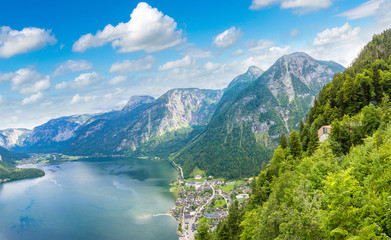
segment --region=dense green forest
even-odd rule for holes
[[[127,155],[137,157],[143,156],[154,157],[158,157],[164,159],[168,159],[171,154],[179,151],[184,148],[187,144],[204,130],[205,126],[193,126],[191,127],[186,127],[179,129],[175,131],[168,132],[160,136],[158,136],[144,143],[140,144],[135,151],[130,151],[126,152]]]
[[[18,160],[28,157],[28,155],[21,153],[17,153],[9,151],[7,149],[0,147],[0,154],[2,158],[2,161],[0,161],[0,183],[3,182],[13,181],[18,180],[30,178],[40,177],[45,175],[45,172],[39,169],[19,169],[15,167],[15,161]]]
[[[260,173],[252,185],[253,192],[247,204],[241,205],[235,202],[231,206],[228,218],[219,223],[212,235],[204,224],[197,236],[203,236],[203,239],[390,239],[391,234],[391,102],[389,97],[391,89],[391,29],[375,37],[362,51],[353,64],[341,74],[336,75],[333,81],[324,87],[306,119],[301,123],[300,132],[293,131],[288,139],[282,134],[280,144],[266,170]],[[332,125],[329,140],[319,143],[317,131],[321,125]]]

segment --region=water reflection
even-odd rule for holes
[[[167,216],[154,217],[154,215],[168,212],[174,204],[174,197],[168,192],[169,184],[175,177],[175,172],[167,162],[158,162],[135,159],[120,159],[100,161],[94,160],[74,162],[57,165],[42,164],[33,166],[43,169],[47,175],[41,178],[27,180],[0,185],[0,239],[133,239],[178,239],[175,232],[176,226],[176,220]]]

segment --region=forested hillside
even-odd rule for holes
[[[15,161],[28,157],[26,154],[18,153],[11,152],[4,148],[0,147],[0,183],[5,182],[23,179],[32,178],[43,176],[45,175],[44,171],[37,169],[17,169],[15,166]]]
[[[252,185],[253,192],[247,204],[241,206],[236,203],[232,204],[227,220],[220,222],[213,235],[203,230],[205,238],[224,239],[390,239],[391,232],[391,103],[389,98],[391,74],[391,29],[374,37],[372,42],[366,46],[351,67],[336,76],[332,82],[325,86],[306,120],[302,123],[300,132],[293,131],[288,141],[283,135],[280,144],[266,170],[261,172]],[[331,123],[332,128],[329,139],[320,144],[318,140],[317,127]]]
[[[222,99],[227,101],[218,104],[222,107],[217,110],[203,133],[174,157],[174,161],[180,163],[183,167],[185,174],[189,175],[195,167],[205,170],[208,175],[227,178],[238,178],[252,175],[261,170],[262,166],[266,166],[267,162],[271,159],[272,153],[278,144],[280,133],[286,133],[298,127],[299,122],[308,111],[314,98],[326,83],[331,81],[335,73],[343,71],[344,67],[334,62],[327,62],[315,60],[306,53],[298,52],[283,56],[279,59],[264,73],[252,81],[246,81],[247,85],[236,89],[234,80],[231,88],[226,91]]]

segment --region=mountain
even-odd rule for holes
[[[153,97],[149,96],[132,96],[122,110],[122,112],[129,112],[137,108],[138,107],[142,106],[142,105],[151,103],[155,100]]]
[[[37,153],[42,152],[46,153],[51,152],[58,152],[62,150],[76,135],[77,131],[86,123],[91,119],[92,115],[86,114],[84,115],[77,115],[57,118],[51,120],[46,123],[39,126],[35,127],[29,135],[24,142],[24,151]]]
[[[120,116],[108,121],[97,120],[89,124],[83,128],[75,139],[69,146],[65,152],[79,155],[102,154],[109,154],[125,152],[132,154],[158,154],[165,155],[169,154],[180,146],[184,145],[194,129],[198,130],[200,125],[206,125],[209,121],[216,108],[216,106],[222,95],[222,91],[218,90],[190,89],[172,89],[151,103],[151,97],[132,97],[129,102],[124,108]],[[136,99],[143,99],[143,103],[138,103]],[[171,150],[169,146],[175,147]]]
[[[216,109],[216,111],[213,115],[218,115],[219,112],[224,111],[225,108],[229,106],[234,101],[237,94],[245,88],[252,82],[262,75],[264,72],[263,70],[255,66],[251,66],[247,71],[247,72],[236,77],[232,80],[228,86],[224,91],[224,93]]]
[[[11,149],[21,147],[25,144],[24,143],[25,139],[31,134],[31,130],[25,129],[7,129],[5,130],[0,130],[0,146],[3,147],[7,149]]]
[[[0,147],[0,152],[1,160],[2,162],[6,162],[10,164],[14,164],[15,161],[20,160],[24,158],[28,158],[28,155],[23,153],[12,152],[6,149],[7,148]]]
[[[331,81],[335,73],[343,71],[343,66],[331,61],[327,62],[316,60],[304,53],[294,53],[282,57],[257,79],[242,90],[229,92],[229,87],[225,98],[233,100],[228,102],[215,113],[205,131],[188,146],[175,156],[174,160],[182,164],[186,175],[190,174],[195,167],[206,170],[207,175],[220,176],[228,178],[234,178],[251,175],[258,172],[261,168],[261,163],[265,163],[270,159],[272,151],[276,146],[280,135],[297,128],[300,120],[304,118],[315,98],[323,85]],[[233,87],[238,80],[234,80]]]
[[[333,81],[324,86],[310,111],[309,116],[300,130],[300,135],[295,131],[291,132],[288,144],[278,146],[269,165],[252,183],[252,193],[249,201],[239,208],[237,203],[231,205],[229,216],[214,229],[213,239],[227,239],[227,231],[231,239],[389,239],[391,235],[391,225],[390,208],[391,191],[389,184],[391,180],[391,100],[391,28],[376,36],[368,43],[350,67],[334,76]],[[318,130],[322,125],[331,125],[331,131],[327,140],[319,143]],[[310,138],[309,143],[304,139]]]
[[[75,137],[75,138],[64,151],[68,154],[77,155],[111,154],[115,152],[116,146],[118,146],[124,137],[124,132],[132,123],[138,119],[143,111],[152,104],[155,98],[148,96],[132,96],[124,108],[113,117],[104,119],[97,118],[83,126]]]

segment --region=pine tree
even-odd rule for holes
[[[229,209],[229,214],[227,220],[228,227],[230,231],[230,239],[238,239],[240,234],[240,230],[239,225],[241,221],[239,205],[238,201],[235,200],[232,204]]]
[[[205,218],[204,218],[199,221],[199,227],[197,229],[197,233],[195,235],[195,239],[198,240],[210,240],[212,239],[212,235],[209,231],[209,227],[208,223],[207,223]]]
[[[252,193],[254,193],[255,192],[257,188],[256,179],[255,175],[254,174],[252,178],[251,187]]]
[[[280,142],[279,144],[283,150],[284,149],[288,146],[288,140],[285,134],[286,133],[282,133],[280,138]]]
[[[288,146],[293,157],[299,157],[301,154],[302,149],[301,144],[301,142],[298,134],[296,130],[295,130],[290,134],[290,138],[289,141]]]
[[[230,240],[230,230],[226,221],[219,221],[219,222],[214,233],[214,235],[213,239],[218,240]]]
[[[308,149],[307,150],[310,156],[315,150],[316,150],[319,145],[319,141],[318,132],[316,129],[312,129],[311,132],[310,140],[308,145]]]

